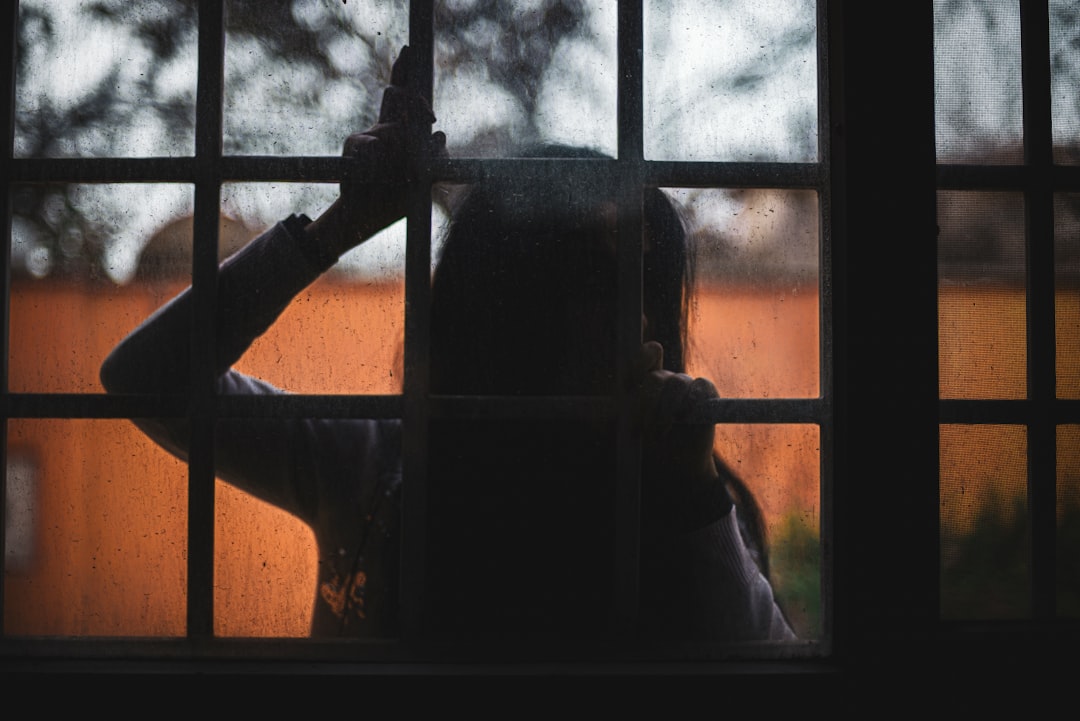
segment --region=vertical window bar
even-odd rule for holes
[[[4,260],[0,278],[0,358],[0,441],[0,468],[7,469],[7,438],[8,396],[10,284],[11,279],[10,264],[7,260],[11,258],[11,185],[9,175],[0,194],[0,217],[3,221],[0,251]],[[17,0],[8,4],[0,23],[4,37],[9,39],[8,49],[0,59],[0,91],[6,99],[5,111],[0,123],[3,130],[3,149],[4,165],[9,174],[12,166],[14,127],[14,117],[15,57],[17,45],[16,29],[19,4]],[[6,559],[5,545],[7,513],[0,522],[0,559]],[[0,572],[0,620],[5,609],[5,573]],[[7,509],[5,469],[4,482],[0,484],[0,505]],[[3,636],[3,625],[0,621],[0,636]]]
[[[820,516],[819,539],[821,563],[819,582],[821,588],[822,638],[828,644],[831,632],[831,575],[830,550],[832,506],[833,440],[833,401],[832,254],[832,203],[831,148],[830,101],[831,93],[829,57],[828,1],[819,0],[816,9],[818,80],[817,88],[819,228],[819,351],[820,395],[824,402],[819,423],[819,500]]]
[[[428,463],[428,426],[431,235],[431,169],[414,156],[411,160],[410,176],[413,180],[407,223],[405,286],[405,308],[403,446],[403,494],[399,615],[402,636],[407,639],[416,638],[420,630],[420,613],[425,590]],[[428,0],[410,2],[409,46],[414,60],[410,82],[415,90],[431,101],[433,77],[433,2]],[[423,147],[424,138],[413,138],[412,149]]]
[[[616,513],[614,613],[615,635],[625,635],[631,633],[637,621],[639,596],[641,443],[634,428],[628,377],[630,366],[642,342],[642,180],[644,176],[643,157],[643,88],[642,65],[643,31],[642,3],[638,0],[626,0],[618,4],[618,87],[617,112],[618,134],[618,281],[617,356],[620,360],[618,391],[620,404],[616,448]]]
[[[193,311],[189,412],[191,420],[188,503],[188,584],[187,617],[189,638],[207,638],[213,635],[213,602],[214,502],[215,474],[213,450],[216,415],[214,371],[216,351],[215,310],[216,300],[218,228],[221,177],[224,34],[223,0],[203,0],[199,5],[198,30],[198,81],[196,111],[196,172],[192,277]]]
[[[1025,189],[1025,233],[1027,248],[1027,393],[1032,412],[1028,435],[1028,475],[1032,536],[1031,582],[1033,618],[1046,619],[1055,616],[1056,496],[1056,469],[1055,432],[1053,408],[1056,392],[1055,326],[1052,159],[1049,17],[1047,0],[1020,0],[1021,28],[1024,160],[1031,183]]]

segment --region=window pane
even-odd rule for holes
[[[1080,425],[1064,425],[1057,428],[1057,580],[1058,587],[1057,610],[1059,616],[1073,618],[1080,617]]]
[[[377,117],[384,87],[389,84],[391,64],[408,38],[408,3],[404,1],[339,3],[310,0],[268,3],[251,0],[227,0],[224,108],[225,153],[233,154],[284,155],[340,155],[344,139],[351,133],[372,126]]]
[[[1050,36],[1054,162],[1061,164],[1080,164],[1080,144],[1077,140],[1080,136],[1080,51],[1080,7],[1072,0],[1049,0],[1050,20]]]
[[[196,4],[158,0],[136,3],[109,0],[105,2],[25,0],[19,3],[18,54],[15,101],[15,155],[22,157],[111,157],[192,155],[194,147],[194,108],[196,69]]]
[[[186,512],[187,466],[152,447],[150,442],[127,420],[46,420],[14,419],[8,421],[8,446],[11,457],[24,459],[18,478],[8,477],[9,508],[16,509],[35,528],[25,562],[16,563],[8,556],[4,582],[4,633],[10,635],[109,636],[180,636],[185,633],[186,595]],[[22,503],[23,493],[33,493],[31,510]],[[29,467],[34,472],[29,482],[24,474]]]
[[[1056,332],[1057,398],[1080,399],[1080,355],[1076,352],[1080,345],[1080,193],[1055,194],[1054,216],[1055,230],[1055,245],[1054,254],[1056,274]]]
[[[115,344],[159,305],[190,281],[191,219],[184,220],[192,205],[191,187],[178,185],[18,185],[13,189],[11,319],[9,345],[9,387],[14,392],[102,392],[97,375],[101,363]]]
[[[229,637],[305,637],[311,634],[311,622],[319,559],[312,530],[295,516],[231,485],[218,480],[215,492],[214,635]],[[276,451],[272,446],[262,449],[267,455]]]
[[[1021,67],[1019,2],[984,2],[980,0],[935,0],[935,112],[938,161],[944,163],[1021,163],[1023,158]]]
[[[461,157],[494,157],[515,155],[519,149],[542,141],[589,147],[614,156],[616,148],[616,3],[610,0],[542,0],[520,3],[448,2],[435,4],[435,34],[434,111],[447,138],[450,155]]]
[[[716,452],[750,489],[763,515],[769,563],[770,580],[779,603],[800,639],[819,638],[821,631],[820,487],[820,430],[818,426],[798,424],[721,424],[716,427]]]
[[[940,397],[945,398],[1000,399],[1022,398],[1026,395],[1025,266],[1023,201],[1020,194],[940,191],[938,195],[939,327]]]
[[[344,255],[335,266],[297,296],[266,334],[257,339],[234,367],[293,393],[393,394],[401,391],[403,358],[405,221],[401,221]],[[314,219],[338,197],[337,185],[311,185],[284,183],[229,183],[222,187],[222,213],[248,228],[248,239],[294,212],[306,212]]]
[[[940,429],[941,614],[947,619],[999,619],[1025,617],[1031,612],[1028,579],[1031,542],[1027,506],[1027,442],[1025,428],[1017,426],[942,425]]]
[[[690,304],[689,355],[690,373],[707,377],[715,383],[721,396],[765,398],[818,397],[820,386],[819,294],[817,281],[819,268],[818,200],[813,191],[690,189],[667,189],[667,193],[682,205],[695,260],[695,291]]]
[[[722,3],[653,1],[644,4],[644,138],[646,158],[661,160],[780,161],[809,162],[817,160],[816,3],[809,0],[744,0]]]

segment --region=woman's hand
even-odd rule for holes
[[[717,389],[709,380],[663,369],[663,349],[659,343],[649,342],[642,345],[637,362],[643,454],[642,491],[642,514],[646,537],[667,538],[703,527],[730,511],[731,501],[720,479],[714,459],[714,424],[688,422],[694,409],[702,403],[718,397]]]
[[[408,209],[409,168],[413,152],[422,157],[446,157],[445,136],[442,132],[430,133],[430,127],[436,120],[427,101],[409,88],[413,60],[410,48],[405,45],[394,64],[391,73],[391,85],[384,90],[378,121],[370,128],[350,135],[344,142],[343,157],[355,159],[355,169],[340,185],[340,195],[331,208],[309,226],[309,236],[317,234],[318,242],[326,244],[338,256],[403,217]]]

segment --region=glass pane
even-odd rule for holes
[[[1022,163],[1023,157],[1021,67],[1019,2],[985,2],[981,0],[935,0],[935,117],[938,161],[942,163]]]
[[[1054,258],[1055,262],[1057,398],[1080,399],[1080,347],[1080,193],[1055,194],[1054,216],[1055,230]]]
[[[13,188],[10,331],[9,348],[9,385],[12,392],[101,393],[97,370],[111,348],[154,309],[190,280],[192,190],[190,186],[134,184],[68,185],[34,184]]]
[[[8,635],[113,636],[183,636],[186,622],[187,466],[158,450],[130,422],[118,420],[56,420],[16,419],[8,421],[7,511],[15,521],[21,541],[16,552],[7,552],[4,582],[4,633]]]
[[[942,398],[995,399],[1017,399],[1026,396],[1026,325],[1024,211],[1021,194],[940,190],[938,197],[939,338],[940,394]]]
[[[816,3],[811,0],[740,0],[722,3],[676,2],[653,0],[644,4],[644,142],[646,158],[661,160],[689,160],[814,162],[817,158],[817,90]]]
[[[251,0],[227,0],[224,104],[224,152],[231,154],[283,155],[340,155],[344,139],[351,133],[375,124],[384,87],[389,84],[391,64],[408,39],[408,4],[405,0],[345,3],[316,0],[268,3]]]
[[[320,562],[312,529],[295,515],[297,508],[285,510],[227,483],[218,480],[215,495],[214,635],[228,637],[306,637],[311,634],[316,582]],[[238,450],[237,444],[221,442],[217,450],[219,462],[229,467]],[[266,442],[256,449],[263,458],[286,451],[285,445]],[[257,422],[234,421],[233,425],[245,425],[249,438],[258,439]],[[221,429],[229,424],[219,423],[219,439],[229,438]]]
[[[1060,164],[1075,164],[1080,163],[1080,97],[1080,9],[1074,0],[1049,0],[1050,19],[1052,118],[1053,127],[1054,161]]]
[[[1030,612],[1029,575],[1031,542],[1027,506],[1027,442],[1025,428],[1018,426],[941,425],[940,432],[941,614],[947,619],[1000,619],[1026,617]]]
[[[111,157],[192,155],[194,147],[196,60],[196,3],[161,0],[131,3],[122,0],[51,2],[44,0],[23,0],[19,5],[15,108],[15,155],[21,157]]]
[[[666,189],[667,194],[680,203],[695,259],[695,289],[690,303],[688,364],[691,373],[712,379],[722,397],[784,398],[789,397],[818,397],[820,386],[818,199],[813,191],[694,189]]]
[[[403,358],[405,221],[400,221],[342,256],[336,265],[296,296],[269,330],[255,341],[234,366],[236,370],[262,379],[284,390],[299,393],[393,394],[401,391]],[[318,217],[338,195],[337,185],[230,183],[222,187],[222,213],[246,229],[246,240],[295,211]]]
[[[1059,616],[1071,618],[1080,617],[1080,425],[1062,425],[1057,428],[1057,611]]]
[[[762,513],[768,559],[768,573],[777,599],[798,637],[803,640],[821,637],[820,477],[820,428],[814,425],[778,424],[723,424],[716,427],[716,452],[751,491]]]
[[[447,133],[449,154],[460,157],[511,157],[540,141],[588,147],[614,156],[616,149],[616,3],[612,0],[532,0],[528,2],[495,3],[467,1],[437,3],[435,9],[435,51],[434,110],[442,130]]]

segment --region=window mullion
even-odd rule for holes
[[[1027,253],[1027,397],[1038,412],[1032,414],[1033,423],[1028,427],[1028,481],[1032,536],[1032,615],[1036,618],[1052,618],[1055,614],[1055,590],[1056,519],[1055,506],[1056,464],[1054,415],[1052,411],[1056,390],[1053,212],[1051,108],[1049,17],[1046,0],[1020,0],[1021,27],[1024,157],[1031,181],[1025,188],[1025,233]]]
[[[213,451],[216,420],[215,393],[216,338],[215,319],[221,169],[224,60],[224,12],[222,0],[204,0],[199,6],[198,69],[196,117],[196,168],[192,278],[193,316],[191,342],[190,417],[191,425],[188,504],[188,581],[187,618],[189,638],[199,639],[213,636],[213,588],[215,467]]]
[[[428,455],[430,342],[431,194],[431,168],[421,164],[413,156],[410,171],[414,180],[407,219],[405,286],[405,329],[403,395],[403,486],[399,609],[401,633],[404,639],[416,639],[421,631],[421,618],[426,581]],[[410,5],[409,46],[413,55],[412,76],[408,79],[414,90],[430,100],[432,96],[433,70],[433,2],[414,0]],[[413,142],[412,148],[425,147],[419,142]]]
[[[643,147],[643,86],[642,69],[643,23],[641,2],[619,2],[618,17],[618,229],[618,281],[617,356],[620,360],[618,391],[621,408],[617,430],[616,451],[616,513],[614,613],[616,635],[632,632],[638,616],[640,550],[641,438],[634,426],[627,373],[642,341],[642,184],[644,176]]]

